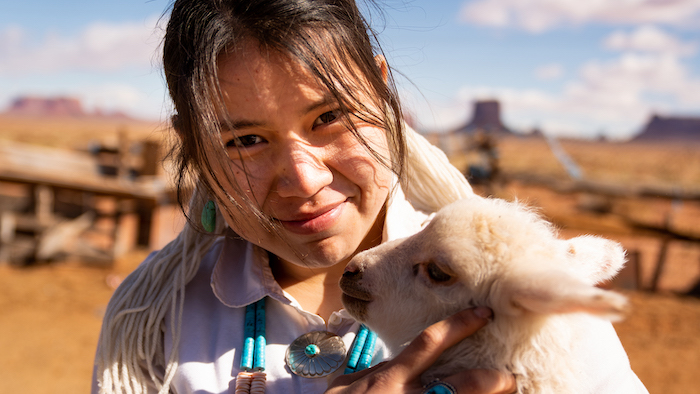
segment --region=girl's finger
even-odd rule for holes
[[[348,374],[344,374],[337,377],[333,380],[331,387],[343,387],[348,386],[360,380],[366,376],[372,374],[376,373],[383,368],[389,362],[385,361],[372,367]]]
[[[450,384],[455,387],[458,393],[481,394],[510,394],[516,392],[517,388],[515,379],[513,375],[490,369],[475,369],[471,370],[467,370],[441,380]]]
[[[447,318],[428,327],[401,352],[390,363],[396,378],[408,382],[413,381],[432,365],[443,352],[463,339],[473,334],[487,323],[492,314],[490,308],[478,307],[461,311]]]

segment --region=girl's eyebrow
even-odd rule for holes
[[[232,122],[228,122],[223,120],[218,122],[219,129],[224,132],[241,129],[258,127],[262,127],[264,124],[263,122],[259,122],[247,120],[243,120]]]
[[[248,128],[265,127],[266,123],[265,121],[259,121],[243,119],[227,122],[225,119],[218,122],[219,129],[223,132],[244,129]],[[302,110],[300,114],[304,115],[317,110],[322,107],[327,106],[331,106],[337,103],[336,98],[329,94],[327,94],[319,99],[311,103]]]
[[[337,105],[338,101],[334,96],[328,92],[320,98],[314,102],[310,103],[305,109],[304,113],[309,113],[314,111],[321,107],[328,106]]]

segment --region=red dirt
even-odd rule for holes
[[[126,259],[120,260],[113,269],[88,267],[77,263],[67,263],[22,269],[0,266],[0,350],[0,392],[32,394],[47,393],[85,393],[89,391],[94,351],[105,306],[113,290],[108,284],[115,274],[121,277],[144,257],[144,253],[136,253]],[[629,292],[633,307],[628,318],[615,326],[630,357],[632,366],[651,393],[680,394],[695,392],[700,385],[700,374],[696,373],[700,361],[700,299],[663,294]]]

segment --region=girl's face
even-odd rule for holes
[[[251,44],[232,53],[222,55],[218,67],[226,112],[219,115],[222,128],[221,137],[228,151],[230,167],[236,182],[252,201],[281,228],[283,240],[263,228],[251,212],[233,212],[236,220],[223,210],[227,222],[239,235],[273,253],[284,261],[307,267],[327,267],[346,262],[357,252],[375,245],[381,241],[383,222],[383,207],[391,187],[392,172],[378,162],[348,129],[341,116],[337,102],[301,67],[279,55],[260,53],[256,46]],[[389,153],[385,130],[353,119],[359,132],[375,151],[388,159]]]

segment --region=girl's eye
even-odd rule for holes
[[[242,136],[233,138],[226,143],[226,147],[232,147],[245,148],[250,147],[257,144],[262,143],[265,141],[261,136],[257,135],[246,135]]]
[[[440,283],[446,282],[452,279],[451,275],[445,272],[436,264],[432,262],[426,263],[425,269],[428,276],[433,282]]]
[[[313,125],[315,126],[319,126],[321,125],[330,123],[336,120],[340,117],[340,113],[338,109],[333,111],[329,111],[322,114],[315,120]]]

